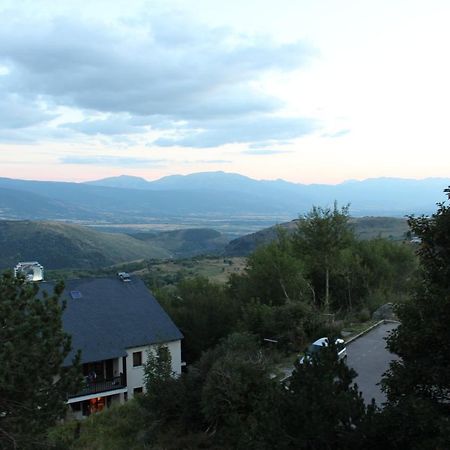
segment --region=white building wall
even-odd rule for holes
[[[133,398],[135,388],[140,388],[142,387],[145,392],[144,381],[144,366],[147,361],[148,351],[156,351],[158,345],[167,346],[171,355],[172,365],[172,371],[177,375],[181,374],[181,340],[161,344],[136,347],[127,349],[126,366],[127,381],[128,397],[129,399]],[[133,367],[133,352],[142,352],[142,366]]]
[[[172,370],[176,375],[180,375],[181,373],[181,340],[171,342],[166,345],[169,349],[171,356],[172,366]]]

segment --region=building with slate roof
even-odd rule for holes
[[[61,297],[65,300],[67,305],[63,315],[63,329],[72,336],[72,352],[63,363],[69,366],[76,351],[81,349],[81,357],[84,379],[84,384],[80,392],[70,394],[68,402],[75,417],[81,417],[106,408],[115,403],[122,403],[137,394],[144,391],[144,366],[149,351],[154,351],[157,346],[163,345],[170,351],[173,374],[181,374],[181,333],[141,280],[122,273],[117,278],[90,278],[69,280],[65,282],[65,289]],[[51,293],[54,287],[52,283],[41,281],[40,288]]]

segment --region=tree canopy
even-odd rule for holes
[[[323,295],[317,295],[317,288],[315,298],[327,311],[330,304],[330,272],[333,266],[337,265],[339,259],[341,255],[341,251],[350,246],[355,239],[354,232],[349,226],[349,207],[348,205],[339,209],[335,201],[333,209],[314,206],[311,211],[307,214],[299,221],[297,233],[294,237],[294,244],[299,254],[308,261],[311,274],[322,280],[322,289]]]
[[[444,203],[440,203],[436,213],[429,217],[410,218],[409,223],[414,234],[422,240],[418,250],[421,270],[420,278],[411,301],[398,305],[397,312],[401,324],[388,340],[389,350],[400,356],[399,360],[393,362],[383,382],[388,398],[388,405],[386,413],[397,420],[397,430],[410,428],[405,421],[414,425],[411,433],[397,434],[399,448],[449,448],[450,444],[450,252],[450,207]]]
[[[283,430],[287,437],[287,448],[304,449],[342,449],[361,448],[362,436],[360,432],[367,418],[367,409],[361,394],[353,381],[356,376],[356,372],[348,367],[344,361],[338,358],[337,349],[332,339],[329,339],[329,344],[302,364],[297,361],[295,369],[284,392],[284,421]]]

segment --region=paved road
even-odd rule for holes
[[[355,380],[359,389],[363,394],[366,403],[370,403],[373,397],[379,406],[385,401],[385,396],[378,385],[384,372],[388,369],[390,361],[398,357],[390,353],[386,348],[386,344],[385,337],[387,337],[390,331],[397,327],[397,323],[387,323],[380,325],[363,336],[350,343],[347,347],[347,365],[352,368],[359,374]]]

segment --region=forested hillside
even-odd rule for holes
[[[417,267],[414,248],[410,243],[394,242],[381,238],[359,240],[349,222],[348,209],[314,208],[299,224],[291,234],[281,232],[275,240],[258,248],[249,257],[244,271],[231,273],[225,286],[212,283],[205,279],[183,279],[175,286],[151,285],[185,336],[185,356],[190,363],[198,359],[202,351],[218,342],[220,338],[234,331],[245,330],[263,338],[275,339],[286,349],[300,349],[306,340],[324,332],[327,326],[323,312],[337,319],[351,315],[368,318],[375,309],[384,303],[405,300]]]
[[[371,239],[379,237],[397,241],[407,238],[409,228],[406,219],[401,218],[383,217],[351,217],[348,221],[348,225],[354,232],[356,237],[363,240]],[[291,221],[267,228],[261,230],[232,240],[226,247],[224,253],[228,256],[244,256],[249,254],[255,250],[258,246],[270,243],[276,239],[280,229],[289,234],[295,233],[299,225],[300,219],[296,219]]]
[[[200,228],[196,229],[183,229],[157,233],[147,232],[136,232],[130,234],[135,238],[161,247],[167,250],[171,254],[173,258],[188,258],[196,255],[205,254],[221,254],[225,246],[229,241],[227,237],[216,230],[205,228]]]
[[[8,221],[0,221],[0,269],[13,268],[19,261],[38,261],[48,269],[75,268],[97,268],[137,259],[164,258],[169,257],[169,253],[163,248],[151,243],[144,242],[127,235],[98,232],[88,228],[76,225],[56,222]]]

